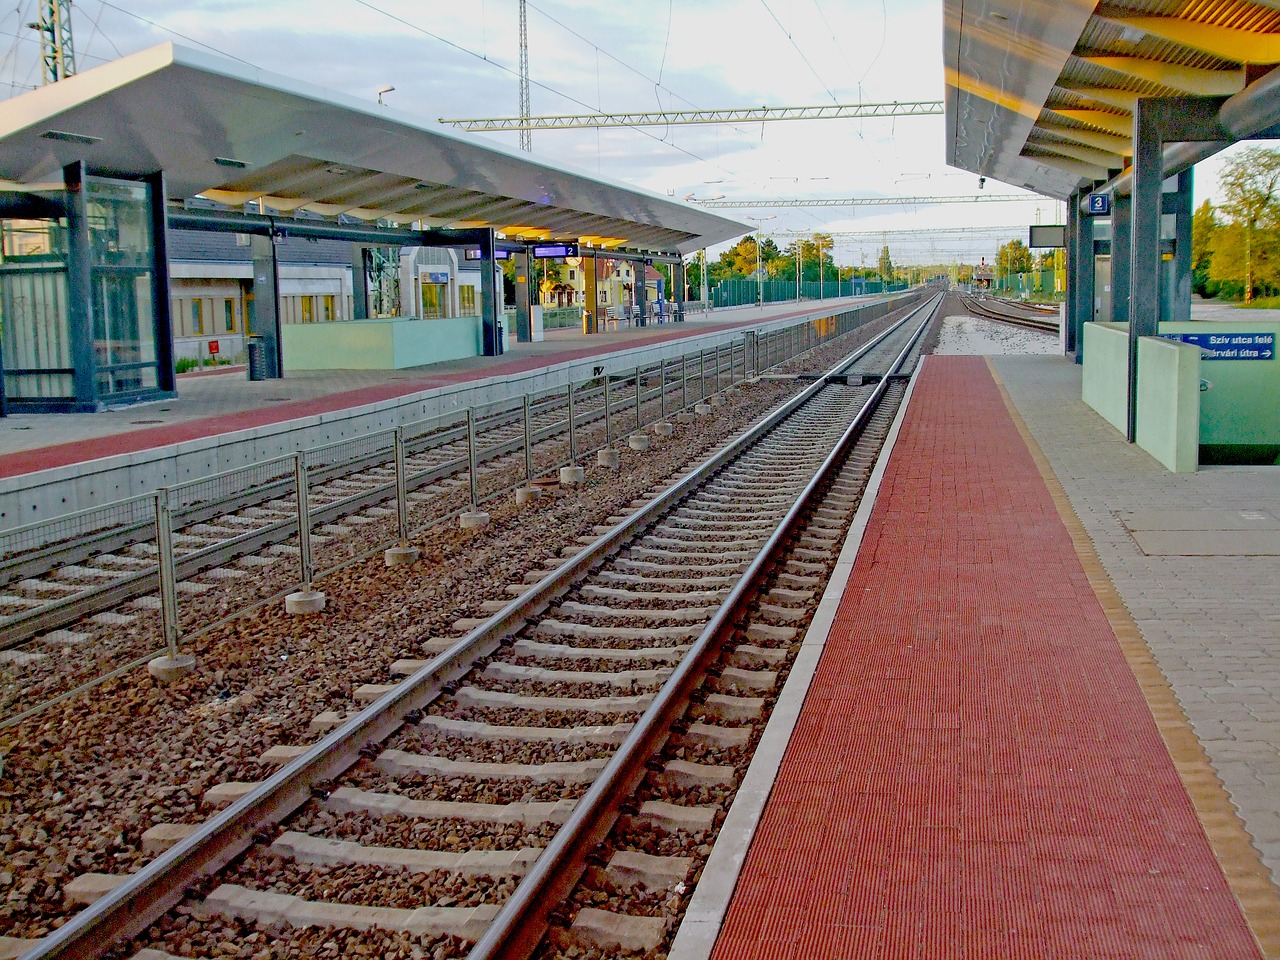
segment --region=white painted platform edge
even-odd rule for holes
[[[881,482],[912,395],[922,362],[912,377],[885,443],[884,452],[873,469],[828,583],[781,694],[716,841],[668,955],[668,960],[708,960],[715,945],[747,854],[790,741],[851,574],[868,525]]]

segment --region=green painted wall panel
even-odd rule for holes
[[[1111,425],[1123,433],[1127,430],[1128,326],[1108,323],[1089,322],[1084,325],[1084,361],[1082,375],[1082,399]]]
[[[1139,374],[1136,443],[1172,472],[1195,472],[1198,466],[1200,427],[1200,349],[1196,346],[1159,338],[1144,337],[1139,340],[1138,352]]]
[[[372,369],[401,369],[449,360],[477,356],[481,350],[479,318],[474,316],[423,320],[415,319],[378,319],[306,324],[286,324],[282,327],[285,370]]]
[[[1207,445],[1269,445],[1280,444],[1280,359],[1273,358],[1265,360],[1205,360],[1201,362],[1199,375],[1213,384],[1200,398],[1200,443]],[[1274,333],[1280,343],[1280,323],[1269,321],[1167,322],[1160,325],[1160,333]]]

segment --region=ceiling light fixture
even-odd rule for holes
[[[102,138],[94,136],[74,133],[56,130],[47,130],[39,136],[46,139],[83,145],[92,145],[96,143],[101,142]]]

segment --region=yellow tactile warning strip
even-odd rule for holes
[[[1041,449],[1021,417],[990,357],[986,362],[1010,414],[1033,459],[1073,541],[1074,548],[1148,704],[1168,750],[1221,867],[1266,957],[1280,960],[1280,890],[1273,883],[1211,763],[1177,699],[1099,559],[1090,539]]]

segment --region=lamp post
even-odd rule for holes
[[[757,265],[758,307],[763,310],[763,272],[761,252],[761,244],[759,227],[757,226],[755,241]],[[745,218],[758,224],[767,221],[776,219],[776,215],[772,215],[765,217],[747,217]]]

